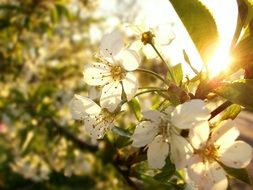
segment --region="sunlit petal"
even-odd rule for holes
[[[181,129],[188,129],[198,125],[204,121],[205,121],[210,117],[210,113],[208,109],[205,106],[204,101],[196,99],[188,102],[186,102],[180,105],[175,108],[171,115],[171,120],[173,124],[177,127]]]
[[[173,31],[173,27],[171,23],[165,23],[167,24],[162,24],[157,27],[155,35],[155,40],[157,44],[162,45],[169,45],[175,37],[175,35]]]
[[[123,48],[124,44],[123,37],[123,33],[121,31],[117,30],[116,30],[111,33],[104,35],[101,41],[100,46],[100,50],[101,56],[107,57],[111,57],[114,56],[119,53],[119,51]]]
[[[222,121],[214,130],[211,135],[210,142],[209,140],[210,144],[214,144],[222,146],[224,148],[233,144],[235,140],[239,135],[239,130],[233,126],[236,124],[231,120],[225,120],[227,121]]]
[[[252,158],[252,150],[251,146],[246,143],[242,141],[235,141],[233,145],[224,150],[220,150],[222,151],[221,154],[222,154],[219,160],[227,166],[235,168],[243,168],[247,166],[250,162]]]
[[[120,52],[115,59],[122,64],[123,67],[128,71],[132,71],[138,68],[138,67],[140,63],[140,59],[137,53],[136,52],[136,51],[130,49],[126,49],[121,51]]]
[[[158,57],[157,53],[155,51],[152,47],[152,46],[148,44],[144,46],[143,47],[143,52],[147,58],[148,59],[153,59]]]
[[[190,129],[189,134],[189,139],[193,147],[197,149],[201,148],[202,146],[206,144],[207,138],[208,140],[210,130],[208,122],[206,121],[199,125]]]
[[[101,107],[106,108],[111,112],[113,112],[116,108],[120,102],[121,101],[122,87],[119,81],[115,81],[108,84],[103,87],[101,96],[100,101],[100,103]]]
[[[134,133],[132,137],[133,141],[132,146],[137,147],[141,147],[146,145],[150,143],[154,138],[157,134],[159,130],[158,124],[151,121],[141,121],[136,127]]]
[[[150,110],[142,112],[143,117],[146,119],[152,120],[151,121],[156,123],[160,123],[161,119],[161,118],[165,116],[164,114],[156,110]]]
[[[91,64],[86,64],[84,67],[83,75],[84,77],[84,81],[89,85],[96,86],[100,85],[104,85],[111,80],[112,80],[110,72],[110,67],[107,65],[103,63],[95,63]]]
[[[129,49],[136,51],[140,51],[140,50],[143,46],[143,42],[140,41],[142,40],[137,40],[133,42],[129,47]]]
[[[208,170],[206,170],[207,180],[206,187],[205,185],[204,189],[209,190],[226,190],[228,185],[228,181],[224,171],[220,165],[216,162],[209,162],[208,166]]]
[[[100,113],[101,109],[97,104],[90,99],[79,95],[75,95],[73,99],[71,100],[70,105],[70,111],[72,115],[73,118],[77,120],[83,120],[86,116],[91,117]]]
[[[206,181],[207,179],[205,177],[206,169],[207,169],[204,163],[203,162],[202,158],[198,155],[193,155],[189,160],[187,164],[187,172],[189,177],[195,182],[198,187],[202,188],[206,185]]]
[[[136,77],[133,72],[129,72],[125,75],[127,76],[122,80],[124,92],[126,93],[127,99],[129,101],[133,98],[136,93],[136,92],[138,89],[138,81]]]
[[[202,159],[199,155],[195,155],[189,160],[187,171],[189,176],[199,187],[199,189],[210,190],[224,190],[227,188],[228,182],[224,171],[221,167],[217,162],[211,162],[202,160]]]
[[[148,163],[151,169],[152,168],[157,168],[161,169],[165,164],[166,157],[168,156],[169,151],[169,147],[168,143],[166,143],[161,135],[158,135],[148,146],[147,156],[148,158]]]
[[[167,114],[170,115],[172,115],[170,114],[174,111],[175,107],[170,106],[168,107],[163,111]]]
[[[175,165],[177,169],[181,169],[185,167],[186,165],[187,159],[192,155],[193,151],[192,147],[191,146],[188,141],[184,138],[180,136],[176,135],[172,135],[171,138],[170,145],[170,156],[171,160]]]

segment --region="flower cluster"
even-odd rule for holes
[[[240,132],[234,127],[233,121],[227,120],[216,123],[214,123],[211,129],[209,119],[211,115],[205,104],[204,100],[198,99],[190,99],[190,95],[187,100],[175,103],[165,107],[160,107],[155,110],[149,110],[142,113],[142,119],[138,122],[132,135],[132,146],[137,148],[142,147],[147,147],[147,160],[150,168],[162,169],[165,165],[168,156],[177,169],[186,169],[188,176],[196,185],[200,189],[227,189],[228,182],[223,165],[234,168],[244,168],[250,163],[252,155],[252,150],[250,146],[244,142],[236,140]],[[106,132],[114,127],[114,122],[121,110],[121,106],[137,95],[139,85],[134,72],[140,65],[140,58],[135,50],[127,48],[124,43],[124,34],[120,31],[115,31],[103,37],[100,46],[100,52],[97,58],[97,62],[86,64],[83,73],[85,82],[91,86],[96,86],[102,91],[98,102],[89,98],[78,95],[75,95],[70,104],[70,109],[74,119],[83,121],[85,129],[93,139],[99,139],[103,138]],[[150,44],[154,49],[153,39],[157,36],[148,31],[142,33],[141,40],[145,46]],[[182,92],[188,95],[188,92],[178,86],[172,81],[167,81],[168,90],[171,84]],[[169,95],[168,101],[173,102]]]

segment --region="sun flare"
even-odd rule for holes
[[[210,10],[210,11],[214,18],[217,26],[217,28],[219,35],[219,39],[218,46],[210,60],[207,64],[208,66],[208,72],[210,77],[212,78],[216,76],[221,73],[228,71],[231,63],[232,62],[232,58],[229,52],[231,43],[236,29],[238,13],[238,8],[237,1],[235,0],[201,0]],[[223,14],[225,10],[226,14]]]
[[[210,55],[210,60],[206,63],[207,65],[209,77],[213,78],[219,74],[227,71],[232,60],[231,56],[229,55],[229,51],[232,40],[236,29],[238,13],[238,6],[236,0],[200,0],[209,10],[213,17],[217,26],[218,33],[219,37],[219,41],[217,43],[217,49],[215,49],[213,55]],[[179,48],[185,49],[186,53],[187,53],[191,63],[196,70],[200,72],[200,71],[205,69],[202,59],[189,35],[183,25],[172,5],[166,0],[158,0],[156,4],[156,8],[153,7],[153,0],[146,0],[145,4],[141,4],[142,9],[141,13],[146,16],[140,18],[142,19],[144,18],[145,22],[149,25],[153,26],[160,25],[164,23],[175,22],[174,28],[176,32],[178,38],[178,44]],[[185,74],[191,78],[195,75],[190,68],[186,63],[182,64]],[[177,53],[178,51],[173,52],[174,57],[178,56]],[[225,10],[226,14],[223,14]]]
[[[228,72],[231,63],[233,59],[229,52],[225,49],[221,48],[219,48],[214,55],[210,60],[208,63],[208,69],[209,77],[212,78],[220,74],[221,73],[226,73],[227,70]]]

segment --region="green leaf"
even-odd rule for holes
[[[223,168],[230,176],[235,178],[247,184],[252,185],[252,183],[249,175],[247,170],[244,168],[240,169],[230,168],[223,165],[222,166]]]
[[[215,90],[216,93],[220,96],[224,98],[225,98],[233,103],[238,104],[252,111],[253,111],[253,100],[252,96],[253,92],[253,80],[248,79],[248,80],[245,79],[240,81],[231,83],[232,84],[227,84],[223,85]]]
[[[12,4],[3,4],[1,5],[0,6],[0,10],[6,10],[10,11],[13,10],[23,12],[27,11],[25,7],[19,6]]]
[[[154,176],[154,179],[159,180],[157,181],[163,182],[167,181],[175,174],[176,168],[175,170],[175,166],[170,160],[168,156],[166,160],[166,164],[162,169],[162,171]]]
[[[132,100],[128,102],[128,104],[133,112],[135,116],[138,121],[141,119],[141,107],[139,103],[138,99],[134,98]]]
[[[173,75],[176,83],[177,85],[181,85],[183,79],[183,75],[182,64],[178,64],[174,66],[171,68],[171,70]],[[168,75],[168,79],[171,80],[172,80],[170,76],[171,75]]]
[[[244,68],[249,64],[251,64],[253,60],[253,50],[252,52],[253,46],[253,36],[250,35],[238,43],[236,47],[234,48],[232,52],[233,58],[234,61],[232,66],[230,68],[231,71],[229,72],[235,72],[239,69]]]
[[[218,41],[218,33],[214,18],[213,17],[207,8],[198,0],[182,0],[184,1],[176,0],[170,0],[171,3],[179,16],[191,37],[202,57],[205,62],[207,62],[209,55],[210,57],[210,52],[214,47],[215,49],[216,44]]]
[[[241,106],[236,104],[233,104],[227,108],[221,118],[221,120],[223,120],[232,119],[232,120],[236,118],[237,116],[241,111],[242,110]]]
[[[249,15],[248,12],[249,14],[247,3],[243,0],[238,0],[238,9],[239,15],[237,21],[237,25],[234,36],[232,41],[231,46],[233,48],[237,42],[239,38],[243,28],[245,26],[247,17]]]
[[[1,19],[0,17],[0,30],[2,30],[10,26],[11,26],[11,25],[10,21],[6,19]]]
[[[52,23],[54,24],[58,21],[59,17],[58,13],[56,8],[52,9],[51,8],[50,14],[50,18]]]
[[[56,9],[59,16],[59,17],[66,16],[68,18],[69,17],[69,13],[67,8],[65,6],[60,4],[56,4]]]
[[[123,128],[115,126],[114,126],[112,130],[112,131],[120,136],[127,137],[127,138],[131,138],[132,134],[127,130]]]
[[[112,132],[114,133],[114,143],[117,148],[121,148],[126,146],[132,143],[132,138],[131,140],[132,134],[129,130],[128,130],[124,128],[115,126],[115,127],[112,128]]]

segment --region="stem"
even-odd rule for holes
[[[183,50],[184,58],[186,62],[190,67],[195,74],[197,75],[201,74],[196,70],[198,69],[195,69],[192,65],[188,56],[185,50]]]
[[[53,126],[57,129],[59,133],[63,135],[64,137],[71,141],[81,150],[89,150],[91,152],[96,152],[98,149],[98,147],[87,143],[76,137],[75,134],[71,133],[69,130],[62,126],[57,123],[54,119],[50,119],[49,121],[52,125]]]
[[[152,75],[163,81],[166,85],[169,85],[169,83],[165,78],[158,74],[150,70],[140,68],[135,70],[136,71],[147,73]]]
[[[143,91],[136,94],[135,93],[135,97],[146,93],[154,92],[158,91],[162,91],[166,92],[168,90],[163,89],[165,90],[161,89],[152,89],[144,91]]]
[[[165,65],[167,66],[168,70],[169,73],[171,78],[172,78],[173,82],[175,82],[175,79],[173,74],[170,68],[166,62],[163,58],[162,56],[157,49],[153,43],[150,43],[150,44],[160,58]]]
[[[231,103],[233,102],[227,101],[225,102],[218,107],[214,110],[211,112],[211,117],[207,120],[210,120],[226,109],[228,107],[233,104]]]
[[[167,89],[162,88],[152,87],[140,87],[138,89],[140,90],[147,89],[160,90],[162,91]]]
[[[120,168],[118,163],[117,162],[113,162],[112,164],[117,171],[123,178],[127,184],[131,187],[131,190],[136,190],[138,189],[136,185],[130,178],[129,173],[131,171],[126,170],[128,171],[124,171]]]

